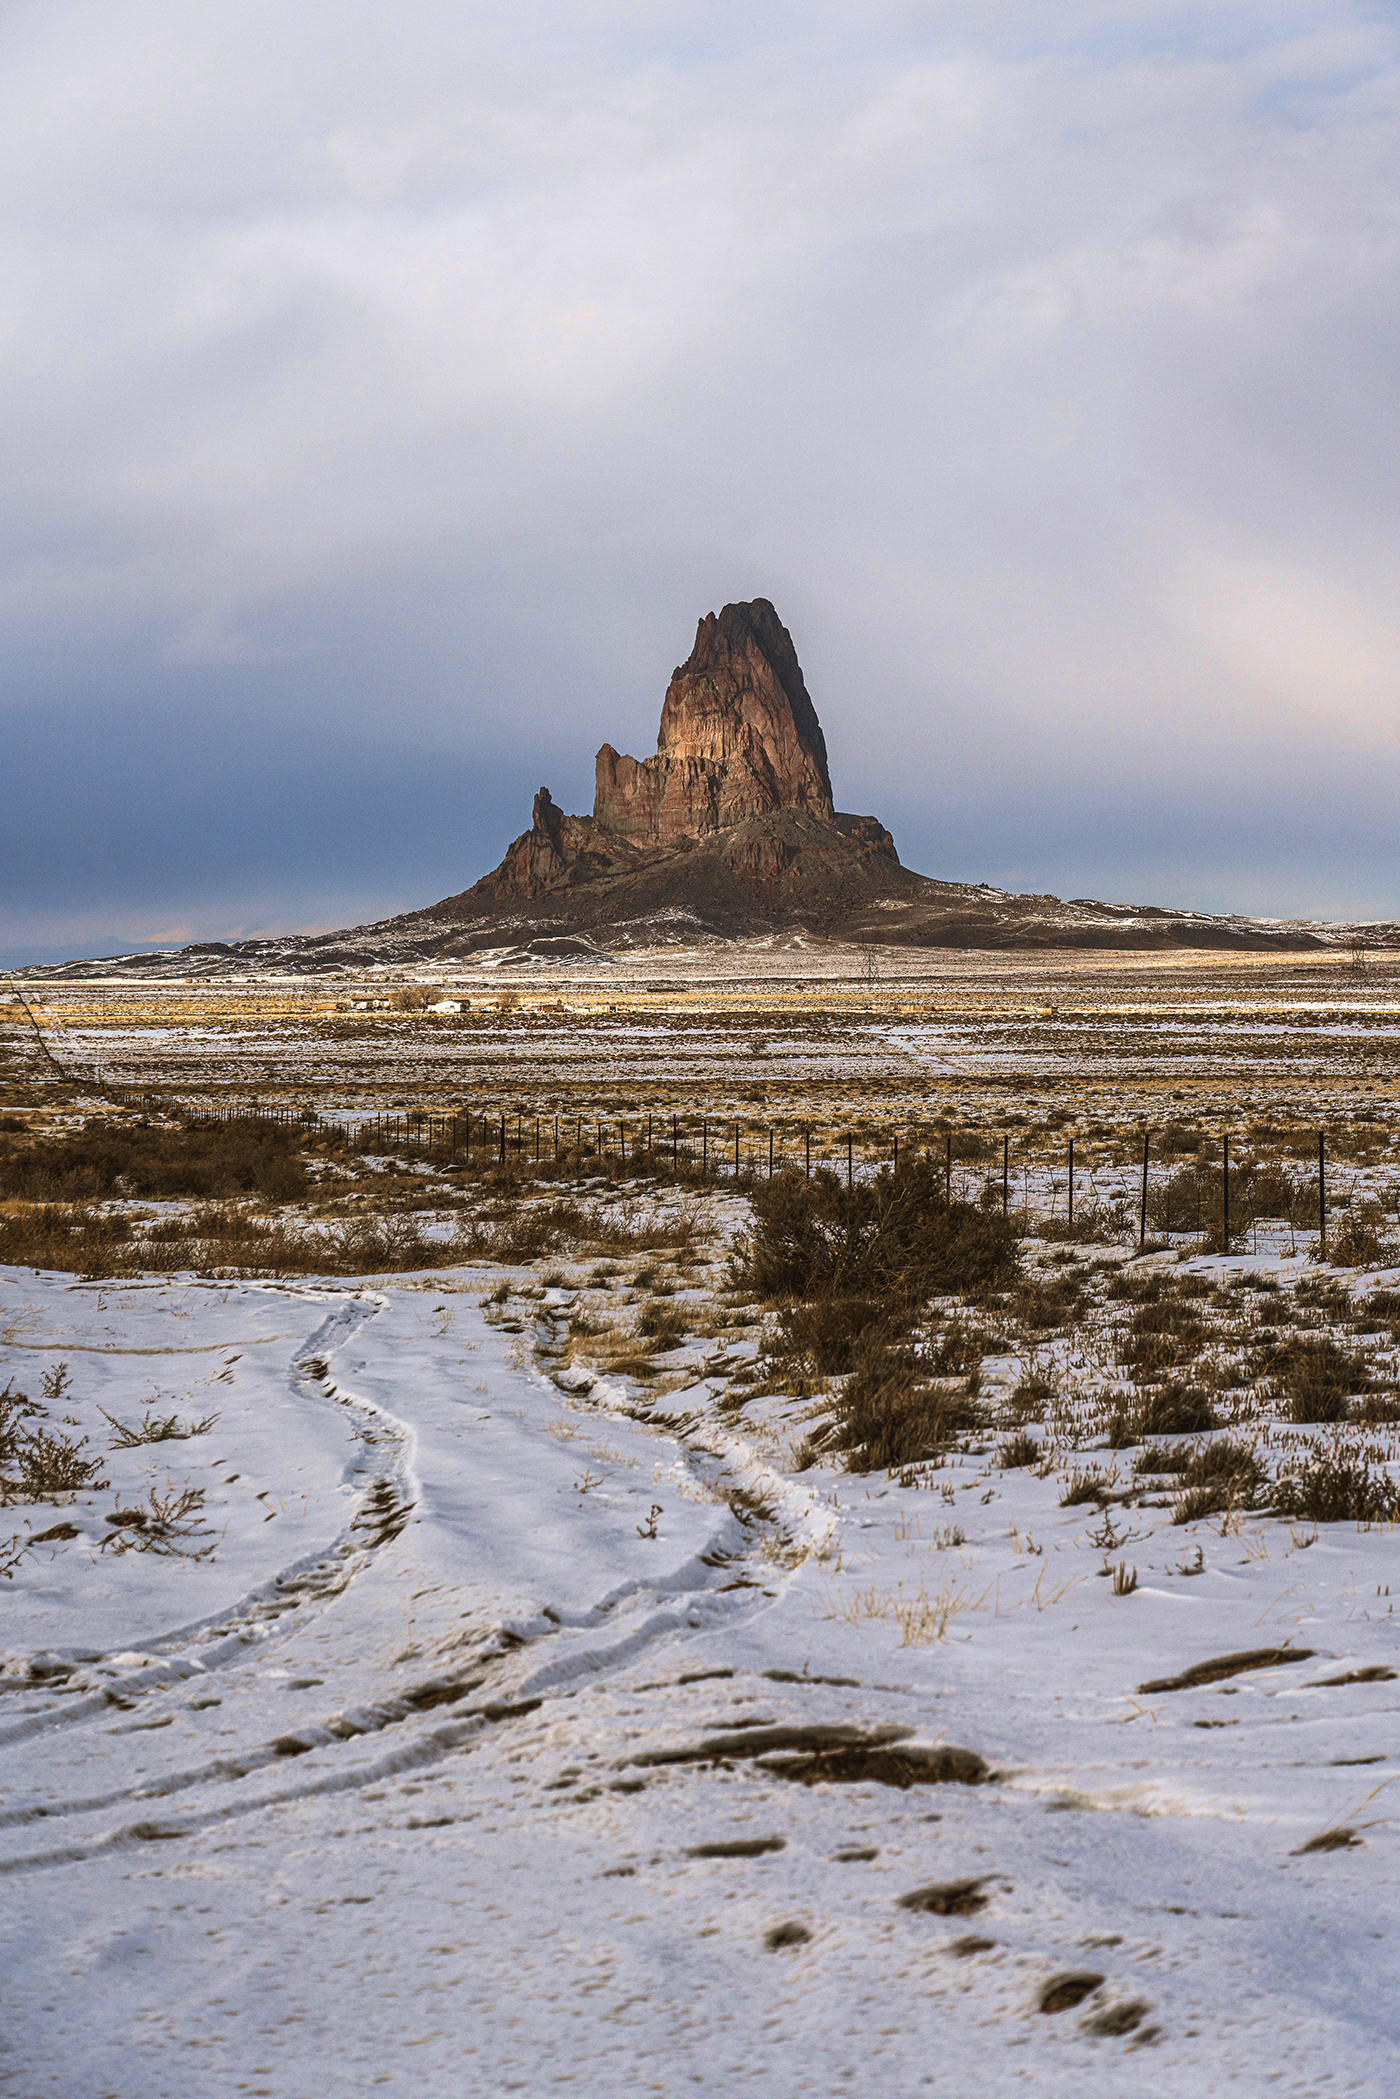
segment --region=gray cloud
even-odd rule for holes
[[[650,748],[663,685],[699,614],[733,596],[771,595],[793,631],[828,733],[840,801],[885,815],[912,865],[1062,892],[1284,911],[1400,913],[1393,861],[1400,586],[1396,557],[1400,39],[1389,7],[1278,0],[1268,6],[632,6],[132,5],[11,7],[0,30],[0,626],[7,793],[0,946],[14,954],[372,916],[459,888],[497,858],[542,778],[571,806],[588,806],[595,744]]]

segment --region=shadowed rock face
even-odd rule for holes
[[[663,705],[656,756],[640,762],[604,744],[597,758],[594,821],[622,837],[662,846],[743,824],[784,808],[801,809],[830,822],[834,812],[825,741],[789,634],[768,600],[730,605],[700,620],[691,657],[674,672]]]

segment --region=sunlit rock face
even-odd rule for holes
[[[598,753],[595,809],[590,818],[560,811],[545,787],[536,795],[531,829],[513,842],[501,864],[464,894],[477,907],[508,908],[551,900],[569,916],[605,920],[627,910],[696,912],[714,927],[751,924],[755,907],[829,922],[851,906],[919,883],[900,868],[892,837],[876,818],[847,816],[834,810],[825,741],[791,638],[767,599],[731,604],[700,619],[691,656],[674,673],[664,699],[656,755],[640,761],[605,744]]]
[[[641,762],[604,744],[597,756],[594,821],[615,834],[647,844],[667,845],[740,825],[782,809],[801,810],[830,822],[834,813],[825,742],[790,636],[767,599],[729,605],[700,619],[692,654],[674,673],[664,700],[656,755]]]

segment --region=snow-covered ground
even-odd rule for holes
[[[571,1294],[519,1274],[512,1298],[486,1303],[497,1274],[477,1269],[355,1284],[99,1284],[0,1270],[0,1376],[33,1395],[61,1362],[71,1379],[50,1417],[105,1451],[109,1416],[218,1417],[196,1437],[111,1452],[106,1487],[57,1510],[6,1510],[0,1533],[70,1523],[79,1535],[37,1546],[0,1590],[4,1996],[0,2088],[28,2099],[249,2094],[743,2093],[1119,2093],[1390,2093],[1400,2048],[1394,1945],[1397,1658],[1393,1530],[1250,1521],[1176,1528],[1165,1509],[1121,1511],[1112,1548],[1098,1507],[1062,1508],[1059,1481],[965,1455],[915,1487],[792,1465],[802,1409],[772,1398],[723,1414],[720,1350],[675,1356],[690,1379],[648,1408],[635,1386],[566,1369],[558,1339]],[[142,1526],[107,1519],[190,1487],[206,1496],[184,1558],[138,1549]],[[1275,1649],[1280,1659],[1175,1690],[1143,1688],[1211,1659]],[[1105,1564],[1136,1566],[1137,1589],[1118,1595]]]

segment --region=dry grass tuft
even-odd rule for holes
[[[1400,1489],[1387,1475],[1375,1471],[1364,1462],[1341,1453],[1323,1452],[1306,1457],[1281,1475],[1274,1488],[1273,1507],[1279,1515],[1318,1523],[1349,1522],[1370,1524],[1400,1521]]]
[[[1182,1489],[1173,1505],[1172,1521],[1176,1526],[1196,1521],[1212,1515],[1248,1509],[1256,1505],[1267,1474],[1255,1451],[1227,1438],[1202,1445],[1194,1449],[1181,1473]]]
[[[47,1418],[47,1409],[15,1390],[11,1379],[0,1397],[0,1503],[55,1501],[107,1484],[99,1476],[103,1460],[83,1456],[88,1441],[32,1425]]]
[[[997,1461],[1003,1469],[1018,1469],[1038,1464],[1043,1456],[1042,1447],[1036,1438],[1023,1429],[1006,1438],[997,1449]]]
[[[116,1434],[111,1449],[131,1448],[173,1440],[187,1440],[209,1432],[220,1418],[217,1412],[196,1420],[186,1420],[176,1414],[157,1416],[150,1407],[135,1425],[124,1423],[99,1405],[98,1411]]]
[[[1366,1356],[1346,1350],[1328,1337],[1294,1336],[1277,1347],[1271,1354],[1272,1389],[1284,1419],[1296,1424],[1333,1423],[1346,1419],[1351,1411],[1351,1395],[1365,1393],[1370,1381]]]
[[[119,1195],[162,1200],[182,1197],[223,1198],[252,1193],[270,1201],[288,1201],[305,1193],[309,1183],[301,1151],[302,1133],[283,1124],[246,1119],[233,1123],[182,1128],[92,1120],[78,1132],[8,1141],[0,1136],[0,1194],[35,1201],[87,1201]]]
[[[841,1391],[826,1403],[824,1424],[809,1438],[815,1451],[842,1451],[850,1471],[892,1470],[936,1455],[982,1424],[982,1410],[967,1391],[930,1375],[914,1348],[892,1342],[884,1332],[865,1335],[853,1350],[853,1368]]]
[[[114,1510],[107,1520],[112,1527],[99,1548],[119,1554],[135,1551],[162,1557],[201,1560],[211,1557],[217,1543],[203,1517],[205,1491],[190,1485],[178,1489],[169,1480],[163,1493],[152,1485],[145,1504]]]

